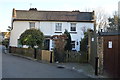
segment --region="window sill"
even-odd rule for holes
[[[63,33],[61,32],[54,32],[57,33]]]
[[[68,32],[70,33],[77,34],[77,32]]]

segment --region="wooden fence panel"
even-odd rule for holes
[[[87,58],[87,53],[74,52],[67,52],[66,55],[66,62],[74,62],[83,63],[88,61]]]

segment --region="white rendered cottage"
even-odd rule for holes
[[[10,39],[10,46],[13,47],[19,47],[19,41],[18,41],[21,34],[26,30],[32,28],[40,29],[44,34],[46,38],[45,44],[48,50],[50,50],[52,49],[54,45],[53,43],[54,43],[50,38],[51,36],[56,35],[60,35],[64,33],[65,29],[67,29],[71,36],[72,42],[72,50],[80,51],[80,45],[81,37],[82,39],[84,35],[83,33],[83,29],[87,29],[89,28],[94,29],[94,11],[92,12],[88,12],[72,11],[44,11],[38,10],[35,8],[31,8],[28,10],[17,10],[13,9],[12,18],[12,28],[13,28],[11,32]]]

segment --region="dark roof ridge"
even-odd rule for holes
[[[84,13],[92,13],[92,11],[90,12],[82,12],[78,11],[80,12],[76,11],[61,11],[49,10],[38,10],[35,12],[71,12],[75,13],[73,12]],[[32,11],[36,11],[34,10],[15,10],[18,11],[25,11],[27,12]]]

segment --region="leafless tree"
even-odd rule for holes
[[[102,29],[104,29],[105,30],[108,26],[108,15],[103,8],[98,8],[100,7],[93,9],[88,9],[90,8],[85,9],[85,12],[90,12],[94,10],[95,11],[95,15],[96,25],[96,30],[98,31]]]
[[[96,24],[96,28],[98,31],[102,29],[104,29],[105,30],[108,26],[108,16],[104,10],[105,9],[100,8],[96,8],[95,11],[95,16]]]
[[[82,27],[81,28],[81,29],[84,35],[85,32],[87,32],[87,28],[88,27],[84,26]]]

